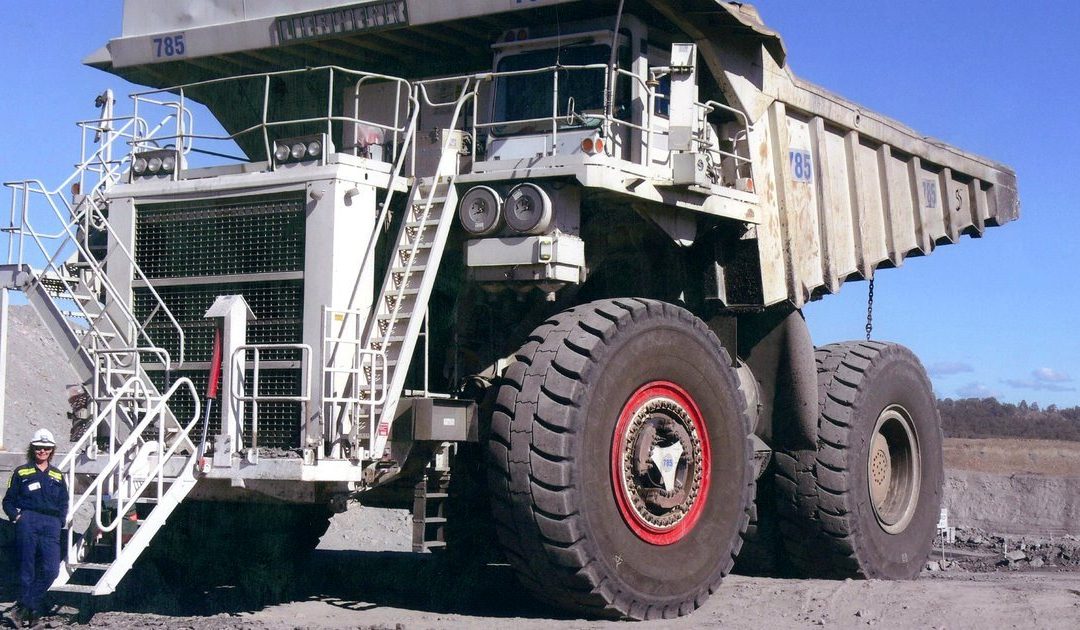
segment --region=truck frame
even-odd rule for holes
[[[86,389],[73,416],[73,445],[61,463],[72,497],[62,570],[53,591],[110,594],[140,558],[200,574],[201,557],[243,542],[248,554],[216,579],[245,581],[244,563],[269,559],[290,567],[315,546],[333,514],[351,506],[411,508],[414,551],[464,550],[493,541],[532,595],[588,616],[649,619],[688,614],[703,603],[737,561],[751,568],[785,563],[804,575],[904,579],[916,576],[929,554],[942,494],[941,430],[932,387],[918,358],[900,345],[869,340],[814,346],[800,309],[854,281],[1019,217],[1015,176],[1010,168],[931,139],[793,75],[781,40],[749,5],[711,0],[314,0],[253,3],[125,1],[123,32],[85,62],[146,86],[124,114],[111,92],[98,97],[99,116],[81,123],[84,150],[75,174],[55,188],[35,180],[6,183],[12,194],[3,285],[23,292],[70,358]],[[195,103],[206,107],[220,128],[196,120]],[[267,597],[288,584],[287,578],[258,586]]]

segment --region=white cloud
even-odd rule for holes
[[[1025,389],[1041,391],[1066,392],[1076,391],[1077,387],[1062,384],[1059,382],[1049,382],[1038,380],[1016,379],[1003,379],[1002,382],[1011,387],[1019,389]]]
[[[1072,379],[1067,373],[1047,367],[1042,367],[1033,371],[1032,374],[1036,380],[1043,382],[1055,383],[1070,382]]]
[[[955,361],[942,361],[927,365],[927,371],[931,376],[938,377],[958,374],[963,373],[973,372],[974,370],[972,366],[966,363]]]
[[[993,397],[995,398],[999,396],[998,392],[981,383],[976,382],[972,382],[954,391],[961,398],[988,398]]]

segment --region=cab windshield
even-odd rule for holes
[[[610,45],[592,44],[563,48],[532,51],[505,57],[498,62],[497,72],[512,72],[560,66],[557,72],[542,72],[498,77],[495,86],[494,113],[493,122],[505,124],[495,126],[492,131],[497,135],[540,133],[550,130],[552,114],[558,116],[558,129],[591,128],[600,127],[605,109],[605,71],[604,67],[588,68],[565,68],[569,66],[606,65],[610,62]],[[558,92],[557,103],[553,101],[557,81]]]

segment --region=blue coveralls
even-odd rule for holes
[[[14,469],[3,502],[3,511],[13,521],[18,517],[16,525],[16,540],[20,561],[20,573],[21,593],[19,603],[33,613],[39,615],[44,611],[44,596],[59,572],[61,531],[68,509],[68,491],[61,472],[53,466],[42,472],[32,462]]]

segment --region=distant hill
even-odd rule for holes
[[[1037,403],[1020,402],[1020,404],[1002,403],[993,398],[973,398],[956,400],[948,398],[937,401],[945,436],[963,438],[987,438],[991,437],[1073,441],[1080,442],[1080,407],[1059,408],[1053,404],[1041,409]]]

